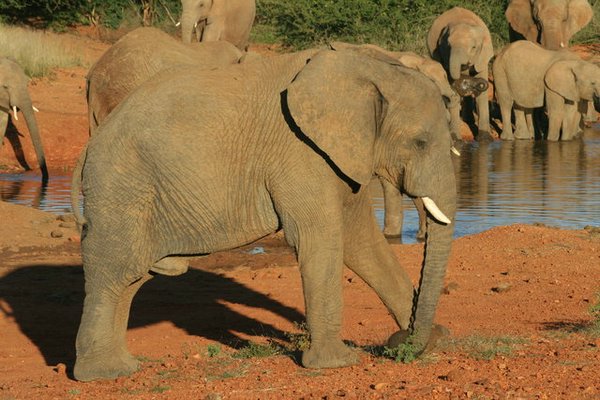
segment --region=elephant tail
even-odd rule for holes
[[[79,196],[81,192],[82,182],[82,174],[83,166],[85,162],[87,154],[88,143],[86,143],[79,157],[72,175],[71,192],[71,203],[72,211],[75,217],[76,222],[79,230],[81,232],[86,222],[85,218],[80,208],[79,200]]]

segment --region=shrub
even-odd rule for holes
[[[389,49],[400,50],[410,50],[422,53],[426,51],[425,37],[431,24],[437,16],[451,7],[460,6],[470,9],[478,14],[486,23],[492,33],[494,42],[499,46],[508,40],[508,26],[504,16],[506,1],[490,2],[486,0],[477,0],[469,2],[457,0],[449,0],[432,2],[428,0],[299,0],[292,2],[281,0],[257,0],[257,26],[265,25],[273,27],[275,34],[283,45],[295,49],[300,49],[336,40],[358,43],[373,43]]]

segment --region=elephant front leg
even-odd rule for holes
[[[412,313],[414,288],[408,275],[400,265],[386,240],[380,233],[376,222],[372,214],[368,199],[362,199],[361,203],[346,213],[345,220],[344,263],[374,289],[377,294],[393,315],[400,329],[408,330]]]
[[[478,118],[478,140],[492,140],[490,125],[488,91],[486,90],[478,95],[476,98],[476,103]],[[488,73],[487,69],[476,75],[477,78],[483,79],[487,81]]]
[[[84,381],[90,381],[100,379],[111,379],[121,376],[129,375],[138,369],[138,361],[127,351],[126,338],[126,331],[131,303],[134,296],[144,282],[150,279],[151,275],[147,274],[127,284],[109,288],[102,286],[98,279],[92,279],[86,276],[86,294],[83,313],[76,341],[77,358],[74,369],[74,375],[77,380]]]
[[[310,348],[302,353],[302,364],[308,368],[335,368],[357,364],[359,360],[357,352],[343,343],[339,336],[342,323],[342,275],[343,265],[342,258],[342,243],[335,243],[331,236],[308,241],[302,240],[299,245],[299,259],[305,300],[307,324],[311,339]],[[302,251],[303,247],[310,250]],[[341,234],[336,236],[340,238]]]
[[[7,128],[9,115],[6,112],[0,111],[0,149],[3,145],[3,142],[4,138]]]
[[[402,194],[398,189],[398,188],[388,181],[380,177],[380,181],[383,189],[384,211],[384,227],[383,231],[385,236],[389,238],[398,238],[402,236],[403,220],[403,213]]]

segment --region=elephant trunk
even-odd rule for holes
[[[181,28],[182,36],[182,41],[185,43],[190,43],[194,41],[197,35],[194,35],[194,30],[201,29],[195,25],[199,24],[199,23],[196,17],[184,11],[182,14]]]
[[[566,40],[563,34],[562,27],[558,24],[547,23],[543,27],[541,34],[541,46],[549,50],[558,50],[562,48],[568,47],[568,43],[565,43]]]
[[[420,281],[415,298],[410,332],[414,335],[413,343],[421,349],[424,349],[428,342],[431,333],[437,305],[444,281],[449,256],[454,232],[454,222],[447,224],[440,223],[429,214],[427,220],[427,230],[424,261],[422,268]],[[451,221],[454,221],[456,210],[456,184],[452,166],[450,166],[447,173],[437,182],[439,191],[433,199],[437,205]]]
[[[43,148],[42,141],[34,114],[34,111],[31,103],[26,103],[23,107],[19,107],[21,111],[25,118],[32,141],[36,154],[37,158],[42,174],[42,180],[47,182],[48,178],[48,173],[45,156]]]
[[[452,81],[459,79],[461,75],[462,63],[463,57],[456,52],[458,51],[453,50],[450,55],[448,64],[449,70],[448,72]]]

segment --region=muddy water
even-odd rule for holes
[[[587,225],[600,225],[600,123],[593,128],[586,131],[582,139],[570,142],[556,143],[534,141],[494,142],[490,144],[467,143],[461,148],[462,156],[456,159],[455,167],[458,187],[458,213],[456,219],[456,237],[480,232],[495,226],[519,223],[539,223],[566,228],[582,228]],[[70,176],[51,175],[48,184],[45,188],[41,186],[40,177],[32,174],[0,174],[0,195],[2,200],[34,207],[59,214],[70,211]],[[406,206],[403,239],[404,244],[414,242],[418,221],[418,217],[410,199],[405,199]],[[380,187],[376,183],[373,187],[374,210],[381,225],[384,213]]]

